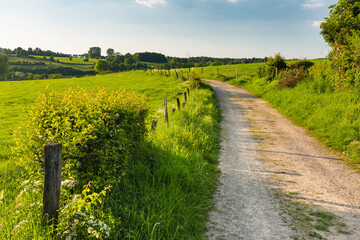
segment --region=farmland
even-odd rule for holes
[[[139,159],[128,166],[126,176],[116,185],[112,187],[111,194],[108,193],[103,205],[96,207],[95,214],[105,217],[101,220],[107,223],[114,238],[138,239],[151,238],[158,238],[172,239],[176,238],[197,239],[202,235],[207,210],[211,205],[209,199],[214,189],[217,172],[215,167],[219,132],[218,124],[220,116],[214,96],[210,90],[202,89],[192,92],[186,107],[170,116],[170,126],[166,127],[161,120],[162,114],[159,107],[162,106],[162,99],[167,98],[170,109],[176,106],[176,97],[184,101],[182,94],[188,86],[188,82],[156,73],[133,71],[124,73],[90,77],[66,79],[5,82],[1,82],[1,111],[0,115],[1,133],[1,174],[7,173],[17,167],[13,163],[11,147],[16,146],[12,136],[13,130],[29,121],[27,111],[37,101],[38,95],[46,90],[60,92],[69,89],[95,89],[102,87],[110,91],[122,88],[136,91],[147,95],[150,112],[145,124],[150,128],[150,120],[157,118],[159,123],[156,132],[150,132],[146,139],[146,145],[142,154],[138,155]],[[37,187],[25,170],[4,176],[1,180],[5,188],[1,189],[2,206],[0,213],[2,220],[0,235],[5,238],[40,239],[52,239],[48,233],[43,233],[39,230],[41,219],[41,205],[32,204],[30,209],[23,209],[16,211],[18,205],[26,205],[27,201],[34,202],[41,200],[41,190],[29,195],[19,193],[28,188],[33,189]],[[149,169],[148,161],[155,165]],[[67,226],[61,225],[63,232]],[[63,223],[71,224],[69,219]],[[164,185],[164,181],[172,182]],[[98,234],[106,234],[99,230]]]

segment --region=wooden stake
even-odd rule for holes
[[[56,225],[58,220],[58,215],[60,196],[61,181],[62,153],[62,143],[48,143],[44,148],[45,153],[44,174],[44,182],[43,205],[43,226]]]
[[[168,116],[167,105],[167,101],[165,97],[163,100],[164,117],[165,126],[166,124],[168,127],[169,122],[168,124]]]
[[[177,102],[178,110],[180,110],[180,102],[179,98],[177,98]]]

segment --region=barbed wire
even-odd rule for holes
[[[0,177],[3,177],[11,174],[11,173],[19,171],[25,168],[25,167],[33,165],[35,163],[30,163],[25,165],[24,165],[17,168],[6,173],[2,174],[0,174]]]

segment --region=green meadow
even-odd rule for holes
[[[95,238],[120,239],[201,239],[204,233],[207,214],[212,205],[211,197],[215,189],[218,172],[216,165],[219,146],[220,122],[220,113],[214,93],[206,86],[195,91],[191,90],[186,106],[171,114],[171,109],[176,107],[176,97],[184,102],[183,94],[189,86],[189,82],[182,79],[176,79],[173,74],[169,78],[156,72],[131,71],[122,73],[70,79],[0,82],[0,123],[1,127],[0,156],[0,180],[1,184],[0,195],[0,239],[60,239],[77,236],[89,239]],[[60,218],[61,224],[56,228],[42,229],[41,224],[41,209],[42,189],[38,182],[24,170],[7,173],[14,168],[11,149],[15,145],[12,135],[13,130],[28,122],[27,109],[34,104],[39,95],[47,89],[61,91],[71,88],[91,89],[100,87],[111,90],[122,88],[146,94],[151,111],[146,122],[149,130],[143,150],[126,169],[126,175],[120,176],[121,180],[118,184],[114,185],[102,200],[102,204],[92,203],[91,214],[98,217],[89,219],[82,225],[76,225],[84,216],[67,214],[65,203],[61,203]],[[162,109],[163,98],[167,98],[169,111],[169,126],[164,125]],[[155,132],[150,130],[151,119],[158,119],[158,126]],[[92,192],[91,198],[98,196],[96,192]],[[85,192],[82,196],[90,201]]]
[[[34,102],[38,95],[46,89],[64,90],[70,88],[85,88],[89,89],[99,87],[103,87],[110,90],[120,88],[135,90],[148,96],[150,105],[154,109],[162,104],[162,98],[175,96],[179,93],[183,92],[187,84],[174,78],[166,78],[156,73],[147,73],[134,71],[124,73],[103,75],[90,77],[66,79],[48,80],[35,80],[7,82],[0,82],[0,125],[2,126],[0,129],[0,165],[6,164],[10,154],[9,150],[13,143],[11,136],[13,130],[23,122],[27,120],[25,111],[27,106],[29,106]]]

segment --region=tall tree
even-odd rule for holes
[[[114,49],[110,48],[108,48],[106,52],[107,53],[107,57],[110,58],[114,57],[115,56],[115,52]]]
[[[336,86],[360,86],[360,0],[339,0],[337,4],[332,5],[329,7],[330,11],[329,15],[321,25],[321,33],[326,41],[332,49],[329,55],[333,69],[336,70]]]
[[[101,48],[99,47],[90,47],[89,51],[88,52],[89,58],[94,58],[99,59],[101,56]]]
[[[7,79],[8,69],[9,71],[8,56],[6,55],[0,54],[0,81],[4,81]]]

